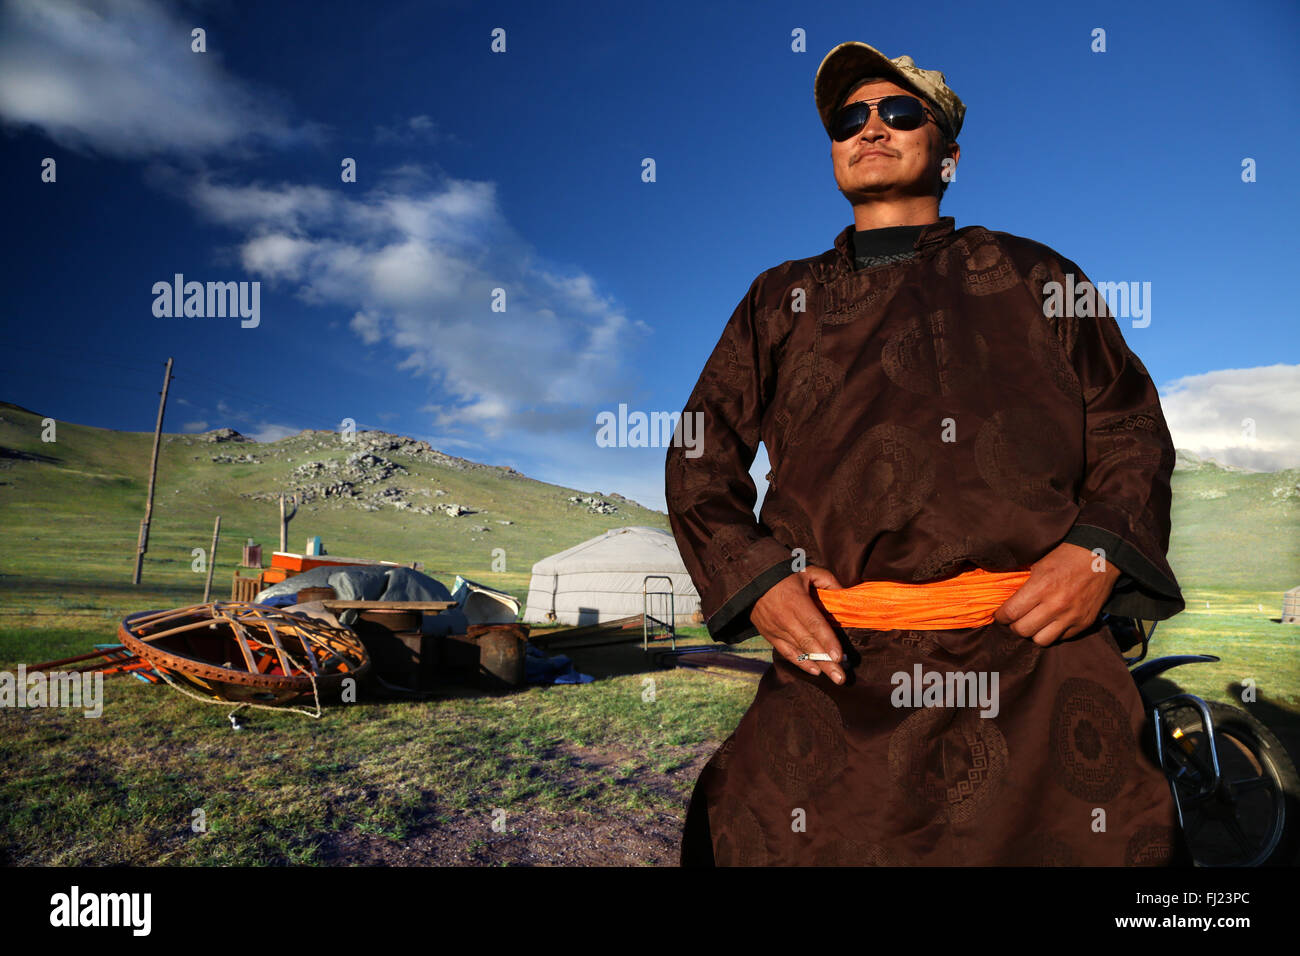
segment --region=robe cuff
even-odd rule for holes
[[[732,595],[706,622],[710,635],[717,641],[729,644],[736,644],[758,635],[758,630],[751,622],[749,616],[755,602],[777,583],[793,573],[790,557],[784,557],[781,561],[762,572]]]
[[[1093,525],[1076,523],[1063,540],[1090,550],[1101,547],[1108,562],[1113,563],[1121,572],[1101,610],[1112,615],[1148,620],[1165,620],[1184,610],[1185,603],[1178,585],[1158,568],[1136,548],[1115,533]]]

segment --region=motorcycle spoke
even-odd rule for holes
[[[1273,781],[1266,777],[1259,776],[1231,781],[1231,785],[1240,793],[1247,793],[1256,790],[1264,789],[1271,791],[1273,788]]]
[[[1193,781],[1184,779],[1181,783],[1180,797],[1187,803],[1198,805],[1216,799],[1217,795],[1213,790],[1204,790],[1199,779]],[[1189,784],[1195,783],[1194,791]]]
[[[1225,828],[1245,854],[1252,854],[1256,848],[1255,844],[1246,835],[1235,818],[1229,818],[1224,821]]]

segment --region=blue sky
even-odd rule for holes
[[[679,411],[731,312],[760,270],[825,251],[853,213],[838,191],[811,92],[816,67],[834,44],[855,38],[943,73],[967,106],[960,166],[940,214],[1040,240],[1076,262],[1095,280],[1151,282],[1151,325],[1123,331],[1159,386],[1176,445],[1262,470],[1300,466],[1300,323],[1293,285],[1298,193],[1288,159],[1300,153],[1300,10],[1294,2],[878,5],[761,3],[184,3],[43,1],[0,4],[0,171],[6,225],[0,397],[66,421],[134,431],[152,430],[164,360],[176,359],[165,430],[194,432],[227,425],[262,440],[354,421],[427,440],[440,449],[583,490],[621,493],[662,510],[663,448],[600,448],[594,439],[600,410]],[[260,281],[260,324],[244,329],[238,318],[155,317],[153,286],[179,272],[191,281]],[[343,158],[356,159],[357,182],[340,181]],[[192,28],[205,29],[207,53],[191,51]],[[505,312],[491,310],[492,288],[506,288]],[[56,160],[56,182],[40,181],[44,158]],[[1106,52],[1091,52],[1093,29],[1105,29]],[[655,159],[656,182],[642,182],[643,158]],[[1242,182],[1243,159],[1257,163],[1257,182]],[[506,52],[491,52],[493,29],[505,30]],[[791,51],[795,29],[805,31],[807,52]]]

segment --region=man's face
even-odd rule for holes
[[[870,200],[935,195],[945,156],[958,157],[960,149],[954,145],[949,153],[942,150],[946,138],[928,113],[927,122],[914,131],[894,130],[882,121],[873,106],[868,122],[858,134],[842,142],[830,141],[835,178],[841,192],[853,203]],[[900,94],[919,99],[914,93],[889,81],[882,80],[863,85],[850,94],[843,105],[864,100],[876,101],[882,96]]]

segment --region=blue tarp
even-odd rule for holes
[[[564,655],[549,657],[539,648],[531,644],[526,645],[525,668],[526,681],[531,684],[575,684],[592,682],[594,677],[578,672],[571,659]]]
[[[426,601],[451,601],[454,597],[439,581],[410,568],[385,566],[321,566],[291,577],[264,590],[256,596],[255,603],[279,607],[297,604],[297,591],[310,587],[333,587],[340,600]],[[532,684],[575,684],[593,682],[593,676],[579,672],[566,655],[549,657],[538,647],[527,643],[525,662],[526,682]],[[460,607],[454,607],[437,614],[424,613],[422,628],[424,634],[465,634],[468,624]],[[341,623],[350,627],[360,612],[349,608],[336,615]]]
[[[318,566],[262,590],[254,599],[254,603],[280,607],[296,604],[298,591],[312,587],[332,587],[340,600],[407,601],[453,601],[452,594],[441,582],[416,570],[404,567],[368,565]],[[466,632],[468,624],[460,607],[451,607],[439,613],[422,614],[422,634],[441,635]],[[357,609],[345,609],[336,615],[340,623],[350,628],[360,616]]]

